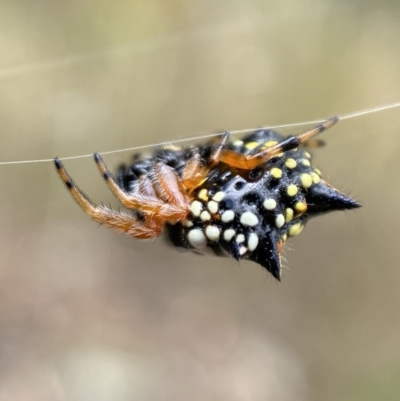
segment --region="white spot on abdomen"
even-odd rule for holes
[[[209,201],[211,202],[208,202],[207,206],[209,211],[214,214],[218,212],[219,207],[217,202],[213,201]]]
[[[235,214],[232,210],[228,210],[224,212],[221,217],[221,221],[225,223],[229,222],[233,220],[235,216]]]
[[[218,192],[214,195],[212,199],[217,202],[220,202],[225,196],[224,192],[220,191]]]
[[[276,200],[271,198],[266,198],[263,204],[263,205],[266,210],[271,210],[275,209],[275,208],[277,204]]]
[[[275,224],[277,228],[281,228],[285,223],[285,219],[283,215],[282,214],[278,214],[276,217],[275,222]]]
[[[190,210],[194,217],[199,217],[203,208],[203,206],[201,202],[197,201],[193,201],[190,206]]]
[[[246,212],[241,215],[240,222],[244,225],[249,226],[253,226],[257,225],[259,221],[258,220],[257,216],[254,213],[250,212]]]
[[[238,234],[236,238],[236,242],[239,243],[243,243],[245,240],[245,236],[242,234]]]
[[[233,229],[228,229],[224,231],[223,237],[225,241],[229,242],[233,237],[236,233],[237,232]]]
[[[252,233],[249,235],[248,242],[248,247],[249,251],[253,251],[257,248],[259,241],[259,239],[257,235],[258,234]]]
[[[239,254],[242,256],[246,253],[248,249],[244,246],[240,246],[239,249]]]
[[[210,240],[215,242],[218,241],[218,240],[220,236],[220,231],[217,226],[210,225],[206,227],[205,231],[206,235]]]
[[[182,224],[183,226],[189,228],[194,226],[192,225],[194,225],[192,221],[186,219],[182,221]]]
[[[200,219],[203,221],[209,221],[211,218],[211,216],[209,212],[205,211],[203,211],[200,215]]]
[[[192,229],[188,234],[188,239],[190,243],[194,248],[201,249],[207,246],[207,240],[202,230],[198,229]]]

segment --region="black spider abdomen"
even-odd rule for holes
[[[360,206],[353,200],[322,181],[320,171],[312,166],[311,157],[303,148],[284,151],[252,170],[241,170],[220,162],[208,172],[207,178],[200,186],[190,193],[191,200],[188,218],[175,224],[166,224],[168,239],[173,246],[203,253],[207,250],[218,256],[230,256],[236,259],[248,259],[261,265],[279,279],[281,266],[280,259],[282,248],[288,237],[297,236],[311,217],[335,210],[352,209]],[[127,192],[133,192],[137,181],[143,173],[150,175],[154,164],[160,161],[171,167],[180,178],[187,162],[196,152],[205,166],[215,147],[212,143],[208,145],[183,149],[172,147],[159,149],[148,157],[135,160],[131,166],[120,168],[117,177],[118,184]],[[241,140],[233,140],[227,148],[240,154],[249,155],[287,140],[279,134],[270,130],[259,130]]]
[[[324,213],[334,210],[358,207],[357,203],[326,184],[320,177],[320,172],[311,166],[311,157],[303,148],[287,151],[269,160],[258,168],[250,171],[235,169],[221,163],[209,173],[209,179],[196,190],[194,199],[191,204],[191,215],[188,220],[169,228],[176,238],[175,245],[198,251],[208,249],[218,255],[224,254],[239,259],[248,259],[262,265],[276,277],[280,277],[280,256],[283,245],[288,238],[299,234],[310,217],[318,213]],[[235,141],[228,146],[237,152],[248,155],[264,146],[270,146],[284,139],[273,131],[260,130],[241,141]]]

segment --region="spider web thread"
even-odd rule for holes
[[[222,135],[224,133],[214,133],[212,134],[206,134],[182,139],[160,142],[151,144],[108,151],[98,152],[104,155],[119,153],[130,151],[138,150],[160,146],[177,143],[181,143],[217,137]],[[274,129],[296,127],[307,125],[316,124],[326,121],[325,119],[277,125],[266,126],[229,131],[231,135],[235,135],[252,132],[261,129]],[[396,108],[400,107],[400,102],[390,104],[376,107],[342,115],[338,117],[340,121],[351,119]],[[50,158],[46,159],[38,159],[0,162],[0,165],[10,165],[34,163],[46,163],[53,162],[54,158]],[[93,157],[93,154],[85,154],[59,158],[63,160],[72,160]]]

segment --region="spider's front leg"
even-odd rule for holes
[[[189,210],[189,199],[183,184],[179,178],[173,170],[165,164],[160,162],[156,163],[153,169],[152,181],[157,197],[148,196],[147,194],[126,193],[120,188],[111,175],[99,154],[95,152],[94,158],[98,168],[109,188],[125,207],[136,210],[145,214],[148,214],[162,220],[174,223],[187,217]]]
[[[183,171],[182,178],[183,183],[185,187],[189,192],[200,186],[203,182],[207,180],[209,171],[218,164],[220,160],[220,156],[229,140],[230,135],[229,132],[225,132],[222,136],[221,140],[211,154],[210,157],[205,165],[202,165],[200,154],[196,152],[191,159],[189,159]]]
[[[54,161],[58,173],[60,177],[66,185],[70,193],[82,209],[86,213],[94,220],[111,228],[119,232],[124,232],[133,237],[141,239],[149,239],[154,238],[160,235],[164,224],[156,220],[154,222],[147,220],[144,224],[130,216],[126,214],[115,211],[103,206],[94,206],[74,183],[70,176],[68,174],[60,160],[57,157]]]

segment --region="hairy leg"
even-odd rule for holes
[[[162,229],[159,225],[147,226],[134,218],[124,213],[117,212],[106,207],[93,205],[74,183],[70,177],[59,159],[55,158],[55,163],[58,173],[61,178],[66,185],[70,193],[82,209],[86,213],[94,220],[109,227],[118,232],[123,232],[135,238],[146,239],[154,238],[160,235]]]

